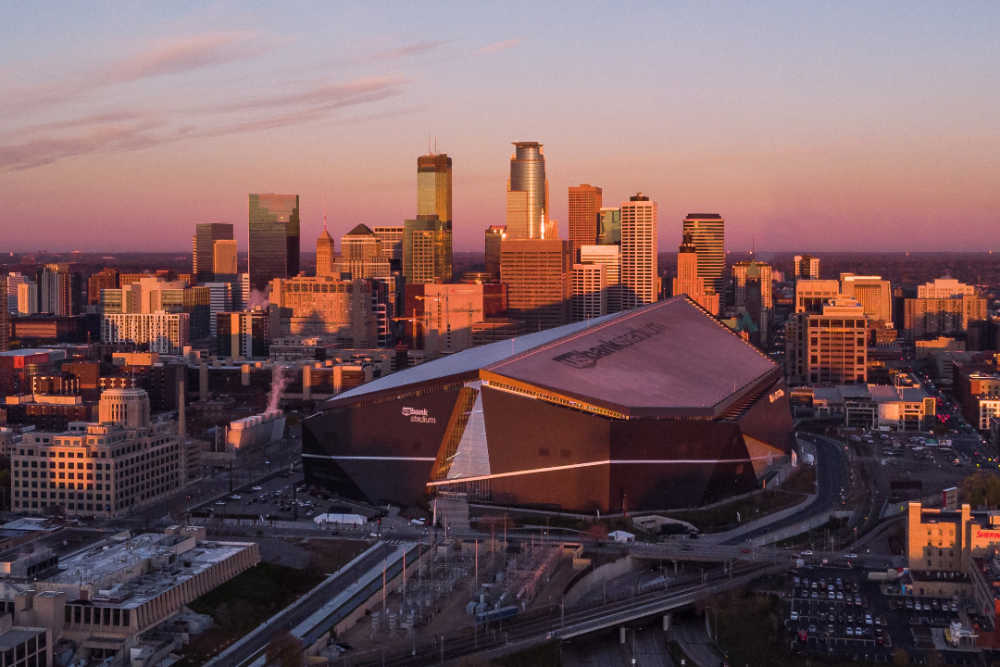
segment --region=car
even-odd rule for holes
[[[860,626],[856,626],[854,630],[855,634],[855,636],[859,637],[863,636],[863,632]]]
[[[852,626],[847,626],[845,632],[846,636],[850,637],[854,635]]]
[[[222,500],[218,500],[213,504],[218,505],[226,505],[226,501]]]
[[[839,591],[836,594],[836,598],[839,602],[840,601],[844,600],[844,596],[843,592]]]
[[[913,600],[909,599],[907,599],[904,604],[905,604],[906,609],[910,610],[914,609],[914,604]]]
[[[834,600],[835,598],[835,593],[832,591],[828,591],[827,595],[829,600]]]
[[[799,614],[796,610],[792,610],[790,614],[790,620],[795,621],[799,620]]]
[[[237,494],[232,494],[232,495],[228,497],[232,500],[241,500],[241,496]]]
[[[815,553],[811,550],[804,550],[800,552],[800,556],[807,557],[812,557]]]
[[[873,619],[871,615],[872,614],[866,614],[865,617],[865,621],[866,625],[870,625],[869,626],[873,624]]]
[[[816,633],[817,629],[815,624],[810,624],[808,627],[808,631],[811,635],[812,634]]]
[[[263,490],[263,487],[259,486],[255,486],[251,487],[252,492],[253,491],[258,492]]]
[[[818,595],[817,591],[813,591],[811,594],[811,599],[818,599]]]
[[[916,611],[921,611],[922,609],[921,603],[919,601],[915,601],[913,605],[913,609]]]
[[[844,558],[848,559],[853,560],[858,558],[858,555],[855,553],[846,553],[848,554],[844,554]]]

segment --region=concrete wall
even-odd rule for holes
[[[591,572],[581,578],[564,596],[566,606],[574,606],[584,595],[597,586],[628,573],[638,567],[638,562],[629,555],[613,562],[605,564],[596,568]]]

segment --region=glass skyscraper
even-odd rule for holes
[[[718,214],[712,213],[691,213],[684,219],[682,232],[685,236],[690,234],[698,259],[698,277],[704,278],[706,287],[714,287],[716,291],[721,293],[724,286],[725,248],[724,219]]]
[[[220,240],[230,240],[234,238],[232,224],[224,223],[198,223],[196,227],[196,231],[194,239],[192,258],[192,271],[197,281],[207,281],[212,280],[215,272],[213,264],[214,242]]]
[[[510,160],[510,177],[508,181],[506,221],[508,239],[544,238],[544,223],[548,218],[548,184],[545,173],[545,160],[540,142],[514,142],[515,153]]]
[[[272,278],[293,277],[299,273],[300,251],[299,195],[269,194],[249,194],[249,275],[252,289],[264,291]]]

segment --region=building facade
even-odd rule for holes
[[[441,220],[435,215],[419,215],[416,219],[406,220],[404,226],[402,249],[402,271],[407,284],[421,284],[450,281],[452,277],[452,242],[450,224]]]
[[[607,300],[608,286],[606,280],[606,268],[604,264],[577,263],[572,266],[571,283],[570,318],[573,322],[601,316],[608,313]]]
[[[335,338],[343,347],[366,348],[375,347],[377,330],[372,285],[367,279],[339,280],[329,277],[299,276],[295,278],[273,280],[271,286],[271,304],[279,309],[281,335],[328,336]]]
[[[810,279],[797,279],[795,285],[795,313],[820,313],[827,302],[840,296],[840,286],[838,280]]]
[[[524,321],[529,332],[561,325],[568,321],[568,302],[570,294],[571,252],[569,241],[507,238],[502,241],[500,263],[501,281],[508,286],[508,311],[511,317]]]
[[[621,265],[621,247],[617,244],[600,244],[596,245],[580,246],[579,251],[581,264],[598,264],[604,267],[605,312],[612,313],[622,310]]]
[[[500,257],[502,241],[506,238],[506,227],[502,225],[489,225],[485,231],[485,243],[484,247],[485,259],[485,270],[491,282],[499,282],[500,278]]]
[[[548,218],[548,183],[545,170],[545,157],[540,143],[531,141],[514,142],[515,151],[510,160],[510,175],[507,186],[506,223],[508,238],[513,239],[545,239],[545,222]]]
[[[198,282],[212,280],[216,272],[214,266],[215,242],[223,240],[234,240],[233,225],[226,223],[197,223],[193,239],[192,256],[192,274]],[[235,269],[231,273],[236,274]]]
[[[107,343],[127,343],[163,354],[180,354],[190,341],[190,317],[188,313],[159,313],[135,313],[103,314],[101,322],[101,341]]]
[[[867,320],[860,304],[852,299],[837,298],[823,306],[822,313],[798,313],[790,317],[786,325],[786,373],[791,384],[846,384],[867,382]]]
[[[578,186],[569,186],[568,191],[568,222],[569,238],[577,255],[581,246],[597,244],[600,228],[603,192],[601,188],[587,184],[582,184]],[[575,255],[574,260],[580,259]]]
[[[657,209],[656,203],[643,193],[637,193],[621,204],[621,282],[623,309],[628,309],[655,302],[659,297]]]
[[[683,235],[690,234],[698,259],[698,276],[704,279],[707,287],[714,287],[715,291],[721,294],[723,288],[725,264],[725,222],[721,215],[713,213],[689,213],[683,221],[682,230]]]
[[[808,279],[815,280],[820,278],[820,262],[819,258],[809,255],[794,255],[792,278],[795,280],[802,279]]]
[[[862,276],[843,272],[840,277],[840,291],[842,295],[857,300],[861,305],[870,321],[882,323],[884,327],[893,328],[892,302],[892,289],[890,281],[883,279],[879,276]]]
[[[621,240],[621,212],[620,208],[614,207],[602,207],[599,214],[600,218],[599,227],[598,244],[605,245],[615,244],[620,246]]]
[[[300,270],[300,227],[299,194],[249,194],[249,272],[252,289],[264,291],[271,279],[297,276]]]

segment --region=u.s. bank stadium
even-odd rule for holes
[[[467,350],[377,379],[329,400],[321,411],[305,420],[303,458],[306,481],[346,496],[373,502],[414,506],[437,491],[463,492],[473,499],[489,503],[594,512],[697,506],[759,487],[770,466],[785,461],[792,444],[792,420],[780,367],[682,295],[643,307]]]

